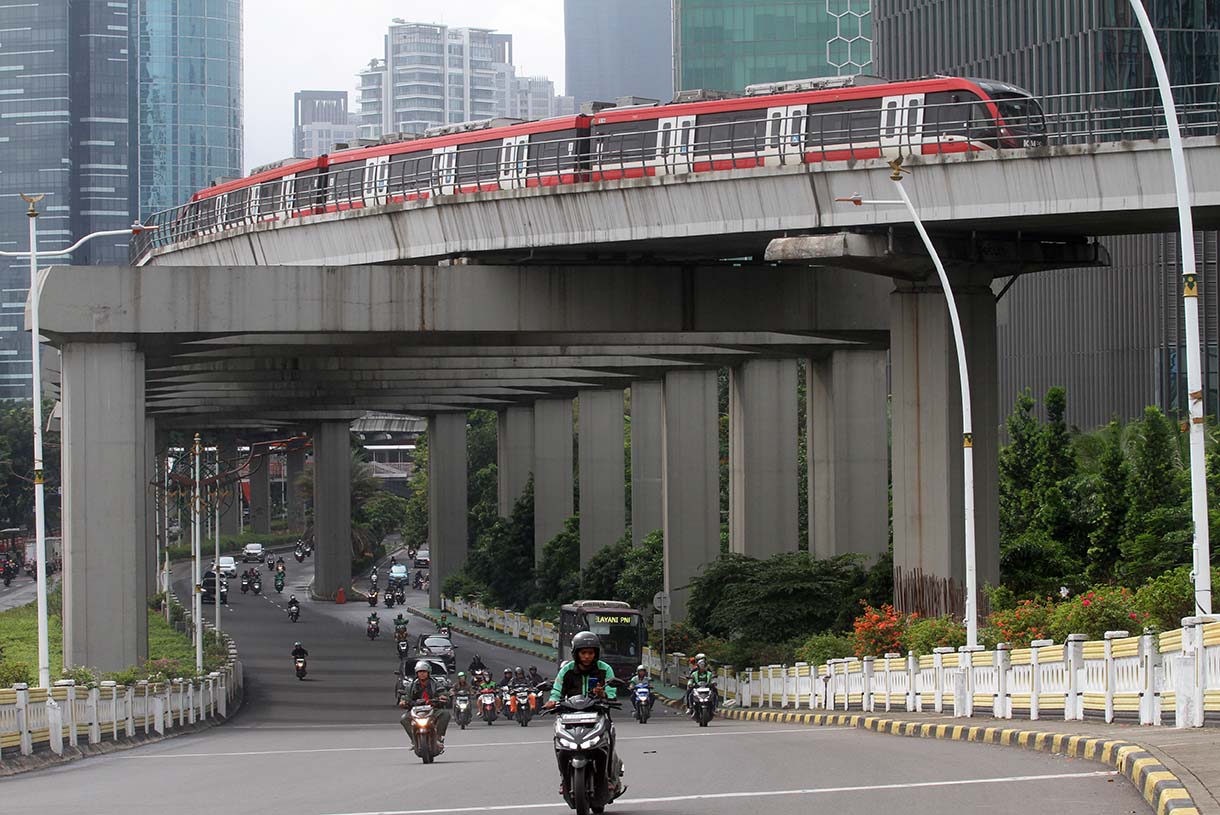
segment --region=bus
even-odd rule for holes
[[[561,606],[558,657],[559,667],[571,659],[571,642],[574,635],[581,631],[591,631],[601,638],[601,659],[611,666],[616,677],[626,679],[633,675],[636,668],[643,661],[643,649],[647,641],[644,616],[625,602],[604,600],[582,600]]]

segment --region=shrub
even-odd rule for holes
[[[545,622],[548,621],[558,624],[560,616],[560,604],[556,603],[547,603],[535,603],[526,607],[523,612],[528,618],[541,620]]]
[[[73,668],[64,670],[60,678],[63,680],[74,680],[77,686],[89,688],[97,686],[100,680],[96,672],[86,667],[75,667]]]
[[[28,663],[15,661],[0,662],[0,688],[8,688],[17,683],[33,684],[34,680],[34,670]]]
[[[1089,639],[1102,639],[1106,630],[1127,630],[1141,631],[1149,615],[1137,610],[1134,593],[1128,587],[1108,586],[1097,586],[1056,606],[1050,622],[1049,635],[1057,641],[1062,641],[1070,634],[1083,634]]]
[[[105,678],[123,686],[133,686],[138,682],[146,678],[144,671],[137,667],[133,666],[120,671],[108,673]]]
[[[693,654],[697,652],[696,645],[705,638],[704,634],[691,624],[687,622],[679,622],[667,627],[665,634],[665,647],[668,652],[673,653],[678,652],[688,654]],[[657,650],[661,647],[661,631],[658,627],[650,630],[650,645]]]
[[[997,642],[1007,642],[1013,647],[1028,647],[1031,641],[1050,637],[1051,620],[1055,605],[1051,598],[1041,599],[1030,599],[1019,601],[1013,609],[995,611],[989,616],[984,634],[984,642],[993,647]]]
[[[853,627],[853,640],[856,657],[879,656],[888,652],[901,651],[908,620],[907,616],[897,611],[889,604],[884,604],[878,609],[864,602],[862,614],[856,618]]]
[[[145,663],[144,669],[150,682],[165,682],[171,679],[183,676],[184,672],[179,660],[171,658],[152,659]]]
[[[448,597],[472,600],[481,600],[488,588],[464,572],[455,572],[447,577],[442,584],[442,594]]]
[[[910,619],[907,625],[904,643],[907,650],[918,656],[932,653],[935,647],[951,647],[956,648],[966,645],[966,629],[964,624],[949,616]]]
[[[854,642],[853,637],[826,632],[821,634],[815,634],[807,639],[796,649],[795,656],[797,661],[807,662],[812,665],[821,665],[831,659],[838,659],[854,656]]]
[[[1195,610],[1194,587],[1191,580],[1192,567],[1187,565],[1166,572],[1149,580],[1137,589],[1135,596],[1135,609],[1143,618],[1137,621],[1164,631],[1181,627],[1181,618],[1194,615]],[[1212,567],[1212,586],[1220,586],[1220,567]],[[1138,626],[1132,621],[1132,634],[1137,633]]]

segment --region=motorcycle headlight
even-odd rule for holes
[[[560,748],[573,750],[580,749],[578,743],[566,737],[566,736],[557,734],[555,738],[556,745]]]
[[[585,750],[596,748],[605,741],[604,734],[598,734],[581,742],[578,749]]]
[[[427,728],[429,724],[429,719],[425,718],[417,718],[413,721],[417,727]]]

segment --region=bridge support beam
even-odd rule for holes
[[[429,466],[429,544],[431,560],[430,575],[430,606],[440,608],[441,587],[445,578],[461,569],[465,564],[468,552],[467,529],[467,486],[466,413],[446,413],[434,415],[428,418]]]
[[[270,505],[270,471],[272,460],[271,455],[265,455],[255,459],[252,464],[253,469],[249,476],[250,496],[250,519],[252,531],[258,534],[269,534],[271,530]]]
[[[671,599],[671,615],[674,620],[684,619],[690,583],[704,565],[715,560],[720,555],[718,397],[717,375],[714,371],[673,371],[665,375],[663,384],[662,483],[664,549],[664,586]]]
[[[543,399],[534,403],[534,485],[535,563],[541,562],[543,547],[561,530],[566,519],[573,514],[573,404],[571,399]]]
[[[952,331],[944,294],[938,286],[901,283],[890,299],[891,334],[894,564],[898,608],[923,614],[942,614],[963,609],[964,549],[963,473],[961,399]],[[995,298],[987,285],[954,282],[971,380],[978,587],[999,582],[998,506],[998,429],[1000,421],[996,356]]]
[[[306,450],[294,450],[286,453],[286,467],[285,472],[287,481],[285,493],[287,504],[287,512],[288,530],[295,533],[303,531],[305,527],[305,511],[303,497],[298,490],[296,483],[305,469]]]
[[[351,514],[351,456],[349,423],[345,421],[332,421],[319,424],[314,439],[315,576],[313,586],[314,597],[332,599],[339,588],[348,586],[351,576],[352,553]]]
[[[663,386],[660,381],[637,380],[632,384],[630,413],[631,417],[631,521],[633,545],[639,545],[646,535],[663,527],[663,514],[662,492]]]
[[[625,476],[624,393],[619,389],[593,390],[579,391],[578,461],[580,478],[580,560],[582,569],[598,551],[619,541],[626,532]]]
[[[888,546],[888,459],[886,351],[833,351],[826,357],[807,361],[807,395],[808,487],[810,499],[809,551],[821,559],[848,553],[862,553],[874,558],[885,553]]]
[[[508,517],[524,492],[534,468],[534,417],[533,408],[529,406],[511,406],[498,412],[497,421],[498,514],[502,517]]]
[[[104,671],[117,671],[148,657],[146,540],[147,487],[152,475],[147,466],[144,358],[135,343],[66,343],[62,348],[62,422],[63,544],[63,650],[65,666],[89,666]]]
[[[798,360],[790,359],[766,359],[749,361],[730,369],[730,451],[730,547],[733,552],[763,558],[782,552],[793,552],[798,550],[797,401]]]

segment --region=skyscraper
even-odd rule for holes
[[[1010,404],[1025,386],[1038,395],[1055,385],[1067,387],[1069,422],[1086,428],[1105,423],[1113,416],[1137,417],[1147,404],[1157,404],[1172,412],[1186,412],[1185,364],[1180,361],[1184,340],[1176,235],[1105,237],[1112,256],[1112,269],[1056,272],[1019,278],[998,305],[1000,402]],[[874,13],[877,36],[877,72],[894,80],[935,73],[981,76],[1012,82],[1040,95],[1090,93],[1100,106],[1131,107],[1156,103],[1155,93],[1131,91],[1155,87],[1150,59],[1128,3],[1082,0],[1066,5],[1060,0],[994,0],[986,5],[967,0],[877,0]],[[1175,85],[1200,83],[1192,98],[1215,103],[1220,73],[1220,10],[1207,0],[1145,0]],[[1203,332],[1206,344],[1204,379],[1207,410],[1215,415],[1220,406],[1216,388],[1220,380],[1217,327],[1220,322],[1217,233],[1197,233]]]
[[[133,123],[134,165],[138,172],[138,204],[141,217],[184,203],[193,193],[221,178],[243,175],[242,90],[242,0],[133,0],[131,51],[133,56],[132,105],[137,112]]]
[[[328,152],[335,143],[349,143],[357,137],[357,127],[351,123],[348,108],[348,93],[344,91],[299,91],[294,96],[293,157],[315,158]]]
[[[611,101],[624,96],[647,97],[667,102],[673,97],[673,49],[670,0],[564,0],[566,59],[565,93],[574,98],[577,104],[594,100]]]
[[[674,28],[674,87],[679,90],[693,89],[740,90],[749,84],[822,76],[852,75],[872,70],[872,0],[673,0]]]

